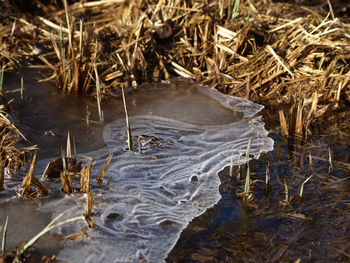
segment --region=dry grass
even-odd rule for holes
[[[11,120],[10,116],[5,112],[5,106],[0,104],[0,157],[1,167],[11,174],[24,164],[27,156],[29,152],[36,149],[36,146],[24,147],[23,143],[26,139],[15,126]],[[5,171],[1,171],[2,175]]]
[[[106,1],[78,2],[71,5],[48,5],[45,13],[32,22],[21,17],[17,22],[22,33],[35,34],[36,39],[29,39],[44,44],[48,51],[39,57],[53,73],[45,80],[52,80],[63,90],[78,92],[91,91],[96,87],[93,67],[97,68],[102,96],[108,95],[108,90],[119,89],[123,86],[136,87],[142,82],[169,80],[171,74],[192,78],[203,83],[213,86],[226,93],[246,97],[258,102],[276,106],[281,109],[280,116],[284,134],[306,137],[312,123],[330,113],[346,110],[346,104],[350,102],[348,56],[350,39],[349,24],[334,16],[332,12],[327,14],[322,8],[266,1],[241,1],[238,12],[233,14],[234,8],[232,1],[172,1],[128,1]],[[285,105],[294,110],[287,113]]]
[[[14,31],[16,27],[16,23],[13,21],[0,21],[0,70],[7,70],[12,69],[19,64],[19,59],[18,61],[19,54],[18,39],[16,39],[13,35]]]
[[[66,0],[43,4],[41,0],[33,1],[33,7],[39,10],[34,20],[28,13],[22,13],[7,1],[3,0],[3,5],[13,16],[1,18],[0,44],[1,48],[0,62],[5,70],[18,63],[18,55],[32,54],[32,48],[40,44],[45,50],[38,57],[50,72],[45,80],[51,80],[60,88],[68,92],[91,92],[97,96],[99,101],[111,90],[126,87],[135,87],[144,82],[169,80],[171,75],[181,75],[215,87],[226,93],[249,98],[278,109],[282,134],[288,137],[306,138],[312,131],[312,125],[329,116],[346,116],[350,100],[349,79],[349,64],[350,24],[334,16],[333,11],[325,12],[323,8],[265,1],[241,1],[238,11],[231,1],[185,1],[177,0],[157,1],[153,0],[125,1],[121,0],[78,2],[69,5]],[[30,148],[16,148],[16,144],[21,138],[21,134],[8,119],[4,111],[5,104],[1,109],[1,157],[7,167],[16,169]]]

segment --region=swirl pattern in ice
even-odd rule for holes
[[[232,152],[236,163],[239,153],[245,153],[249,138],[252,137],[251,153],[256,159],[264,151],[272,151],[273,141],[269,138],[260,117],[253,117],[261,110],[261,106],[246,100],[222,94],[213,89],[201,87],[202,93],[217,101],[226,108],[243,113],[240,119],[228,123],[212,125],[191,123],[153,115],[140,115],[129,118],[134,138],[140,137],[142,154],[126,151],[125,119],[120,119],[113,121],[105,126],[103,134],[104,141],[107,146],[97,151],[85,154],[93,157],[96,161],[94,170],[98,172],[109,152],[114,154],[109,170],[114,175],[110,186],[94,187],[95,221],[98,228],[89,233],[91,239],[81,239],[68,244],[58,256],[59,259],[67,259],[71,262],[138,262],[142,260],[153,262],[163,262],[169,252],[175,244],[181,232],[193,218],[203,213],[220,200],[218,171],[229,165]],[[80,195],[72,195],[59,200],[51,201],[45,204],[42,209],[58,213],[68,208],[67,218],[80,215],[84,212],[85,198]],[[66,234],[79,231],[84,222],[77,222],[55,230],[59,233]],[[138,145],[136,139],[135,146],[137,152]],[[242,157],[241,162],[247,161]]]

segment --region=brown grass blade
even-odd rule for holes
[[[102,184],[108,168],[112,159],[113,155],[111,152],[105,161],[104,165],[100,172],[99,173],[97,178],[96,181],[97,184]]]

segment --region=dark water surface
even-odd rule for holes
[[[333,262],[349,262],[350,240],[350,136],[349,128],[349,124],[340,123],[338,133],[334,135],[334,128],[330,129],[325,128],[321,129],[323,134],[310,138],[308,143],[299,143],[282,139],[275,133],[269,134],[275,141],[274,151],[263,154],[259,160],[254,160],[249,164],[254,180],[262,180],[255,183],[254,194],[255,200],[250,208],[234,193],[243,186],[237,186],[236,180],[229,180],[227,168],[220,173],[221,184],[220,189],[221,199],[218,204],[199,217],[194,219],[182,233],[175,247],[167,258],[167,262]],[[267,168],[270,172],[271,178],[271,187],[267,192],[264,183]],[[303,200],[299,198],[302,184],[312,174],[312,178],[304,185]],[[286,195],[285,183],[288,187],[289,203],[285,202]],[[332,167],[329,161],[329,150],[332,157]],[[246,171],[244,167],[242,171],[243,177]]]
[[[97,120],[96,101],[87,97],[77,97],[61,93],[53,88],[37,83],[39,77],[31,70],[22,70],[18,75],[6,76],[4,85],[9,98],[14,97],[15,101],[12,105],[17,113],[17,124],[30,141],[39,146],[39,160],[36,165],[35,176],[39,177],[50,159],[44,158],[57,158],[65,145],[67,129],[75,139],[78,152],[93,158],[95,162],[92,177],[94,181],[108,154],[114,154],[109,170],[113,175],[110,187],[100,187],[93,184],[95,224],[99,227],[89,233],[89,239],[83,238],[73,242],[66,242],[62,250],[58,251],[58,258],[72,262],[116,262],[136,262],[143,260],[154,262],[163,262],[166,256],[174,245],[181,232],[193,218],[203,213],[220,200],[218,172],[229,163],[232,154],[234,163],[237,163],[238,155],[247,148],[249,138],[252,137],[251,156],[257,159],[263,151],[271,151],[274,141],[269,138],[260,117],[255,116],[263,107],[244,99],[224,95],[215,90],[184,79],[177,79],[169,83],[140,87],[136,90],[128,90],[126,96],[132,132],[137,149],[137,138],[142,137],[140,144],[142,155],[126,151],[125,116],[120,96],[116,96],[110,101],[104,104],[105,122],[100,124]],[[68,224],[56,228],[50,232],[61,237],[80,232],[86,224],[82,217],[86,201],[84,195],[77,193],[65,196],[60,191],[58,184],[54,184],[48,197],[40,198],[38,206],[30,218],[39,218],[44,221],[31,226],[31,231],[36,232],[50,220],[62,212],[67,211],[61,219],[80,218]],[[9,204],[5,201],[13,198],[18,194],[20,178],[7,179],[2,204]],[[26,216],[21,218],[20,213],[13,225],[31,225]],[[21,75],[24,80],[24,95],[22,100],[17,90]],[[87,127],[85,117],[87,104],[91,114],[91,124]],[[9,233],[13,243],[18,239],[16,233]],[[11,210],[7,208],[2,210],[3,217]],[[14,203],[23,201],[17,198]],[[242,156],[242,162],[247,161]],[[31,233],[21,239],[26,239]]]
[[[77,147],[80,153],[88,152],[105,146],[101,136],[104,124],[117,119],[125,119],[125,114],[120,94],[112,96],[110,101],[103,103],[104,117],[104,122],[99,122],[96,101],[89,96],[67,94],[60,91],[46,83],[38,82],[42,77],[35,69],[22,69],[20,73],[6,75],[4,81],[4,88],[8,99],[14,99],[11,105],[16,113],[17,125],[31,143],[39,145],[39,154],[43,157],[55,157],[60,155],[61,147],[65,145],[68,129],[75,138]],[[151,87],[144,86],[135,90],[125,90],[129,116],[142,115],[151,115],[169,118],[188,123],[200,125],[218,125],[232,122],[243,118],[243,113],[239,111],[235,112],[225,107],[205,94],[198,92],[197,88],[191,88],[191,81],[178,79],[177,81],[166,85],[159,84]],[[19,91],[22,76],[24,81],[24,95],[22,100]],[[87,111],[90,112],[91,126],[86,126],[86,120]]]
[[[293,262],[299,259],[303,262],[348,262],[350,251],[350,209],[350,180],[348,180],[350,154],[349,131],[340,129],[338,134],[313,136],[308,143],[289,142],[280,138],[271,117],[276,118],[270,111],[264,118],[275,144],[272,152],[262,154],[259,160],[254,160],[250,162],[254,200],[247,205],[235,193],[243,191],[244,181],[239,184],[228,176],[228,167],[219,174],[221,181],[220,190],[221,198],[219,202],[200,216],[193,219],[183,232],[167,258],[167,262]],[[57,158],[66,142],[67,126],[76,140],[78,153],[87,153],[106,146],[103,136],[104,125],[98,121],[95,101],[88,97],[76,97],[62,93],[37,82],[40,77],[25,69],[21,74],[5,78],[4,86],[8,92],[19,87],[20,75],[24,76],[24,101],[20,99],[19,93],[8,93],[7,96],[16,98],[12,105],[16,111],[19,127],[31,142],[39,145],[39,158]],[[182,123],[200,126],[213,127],[241,121],[244,117],[243,110],[232,111],[206,95],[188,87],[191,82],[178,80],[165,88],[163,85],[126,92],[129,116],[143,115],[174,119]],[[38,232],[50,221],[52,216],[49,208],[43,209],[40,213],[27,202],[21,203],[23,215],[16,217],[16,202],[11,201],[1,206],[1,211],[6,210],[12,217],[11,222],[24,228],[10,227],[9,232],[11,237],[17,237],[17,232],[27,232],[19,240],[9,238],[12,248],[17,241],[23,242]],[[109,102],[104,103],[105,122],[125,118],[120,96]],[[108,212],[102,211],[100,215],[103,219],[101,225],[113,234],[118,224],[108,221]],[[87,104],[91,113],[92,124],[87,128],[85,119]],[[271,188],[267,190],[264,183],[267,168],[271,176]],[[312,174],[311,178],[304,186],[303,199],[298,198],[302,184]],[[50,200],[43,198],[42,207],[51,206]],[[245,179],[246,166],[242,164],[241,175]],[[147,258],[148,249],[137,250]],[[6,214],[0,212],[0,225],[4,220]],[[154,120],[152,125],[161,125],[163,119],[159,119],[159,124]],[[175,132],[177,123],[169,125]],[[73,203],[68,197],[61,202]],[[332,157],[332,167],[329,161],[329,149]],[[286,202],[286,185],[288,189],[288,202]],[[22,231],[30,224],[30,231]],[[234,178],[237,174],[237,167],[234,167]],[[210,144],[216,143],[212,135]],[[62,248],[62,244],[58,243],[58,251]],[[117,207],[108,208],[113,212]],[[122,208],[118,207],[121,216]],[[203,133],[203,138],[209,134]],[[47,251],[52,251],[52,245]],[[116,166],[122,171],[123,167]],[[146,240],[150,237],[142,236]]]

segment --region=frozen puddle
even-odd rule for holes
[[[194,217],[198,216],[220,200],[218,172],[229,164],[232,151],[236,161],[240,150],[244,154],[250,136],[252,139],[251,154],[257,159],[261,152],[272,150],[273,143],[267,134],[259,117],[254,117],[262,107],[249,101],[220,94],[213,89],[202,87],[200,97],[204,94],[232,111],[232,122],[210,125],[205,125],[210,121],[202,121],[208,116],[200,116],[197,120],[192,118],[186,122],[154,115],[153,110],[151,115],[132,116],[130,120],[133,136],[144,136],[141,155],[125,151],[126,146],[125,119],[114,120],[105,126],[102,136],[107,147],[87,154],[96,160],[95,171],[100,170],[107,155],[112,152],[114,156],[109,169],[113,174],[111,187],[94,188],[95,210],[95,222],[99,228],[90,233],[91,240],[84,239],[70,243],[57,257],[61,259],[67,259],[71,262],[81,262],[82,258],[86,262],[138,262],[143,259],[152,262],[163,262],[169,252],[175,244],[181,232]],[[85,198],[75,195],[47,204],[42,209],[58,213],[70,206],[67,217],[79,216],[84,212]],[[62,227],[57,233],[64,234],[78,232],[81,226],[77,224]],[[172,107],[176,116],[176,111],[172,101],[165,101],[162,106],[164,112],[169,111],[168,107]],[[182,102],[187,108],[194,95],[192,90],[188,99]],[[177,104],[180,110],[179,119],[185,119],[186,113],[180,114],[184,106]],[[207,110],[208,104],[201,104],[203,111]],[[237,112],[241,112],[241,118],[237,118]],[[195,110],[201,113],[201,107]]]
[[[180,88],[164,88],[169,84],[128,94],[128,107],[131,113],[130,121],[133,137],[141,136],[142,154],[138,154],[137,138],[135,141],[135,153],[125,151],[126,147],[125,119],[119,115],[118,119],[110,122],[103,128],[103,139],[106,146],[96,151],[84,153],[96,160],[92,182],[96,180],[96,174],[101,168],[109,152],[114,154],[107,175],[114,173],[110,187],[93,185],[95,222],[98,228],[88,233],[91,239],[83,238],[66,244],[64,248],[58,255],[58,259],[78,262],[164,262],[167,255],[175,244],[181,232],[193,218],[199,216],[220,200],[218,172],[229,165],[232,151],[237,162],[239,152],[245,153],[249,138],[252,136],[251,155],[258,159],[261,152],[273,150],[273,140],[269,138],[260,117],[255,116],[263,107],[247,100],[222,94],[213,89],[200,86],[186,80],[178,80],[174,85]],[[84,214],[86,197],[78,193],[62,198],[45,202],[39,209],[44,212],[51,212],[53,217],[67,209],[66,219]],[[67,235],[78,232],[85,226],[85,221],[77,221],[52,231],[58,234]],[[38,167],[47,165],[47,159],[39,162]],[[242,155],[241,162],[245,161]]]

